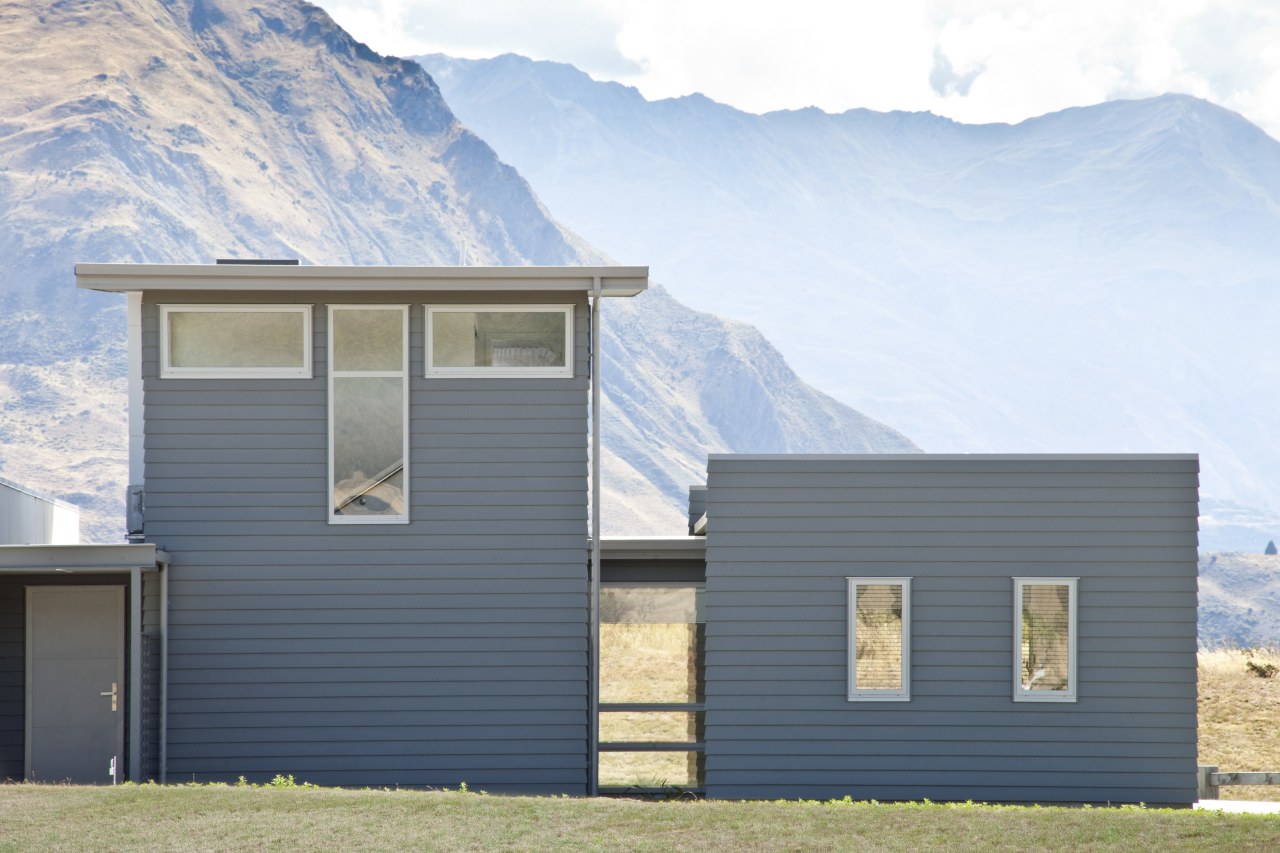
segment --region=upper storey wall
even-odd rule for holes
[[[349,785],[470,785],[495,790],[584,792],[586,781],[587,705],[587,500],[588,306],[583,293],[148,292],[142,310],[142,365],[145,406],[146,538],[170,551],[170,778],[229,779],[291,773],[314,783]],[[409,310],[409,523],[330,525],[327,406],[329,362],[326,305],[407,305]],[[314,376],[309,379],[160,379],[158,304],[312,304]],[[424,304],[573,304],[572,378],[424,378]]]

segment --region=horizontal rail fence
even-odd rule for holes
[[[1213,765],[1199,765],[1197,774],[1198,788],[1198,797],[1202,800],[1220,799],[1220,788],[1224,786],[1257,785],[1280,785],[1280,771],[1220,772],[1218,767]],[[1280,798],[1280,789],[1276,794]]]

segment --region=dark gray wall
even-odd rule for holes
[[[1015,801],[1188,803],[1196,799],[1196,563],[1198,464],[1195,457],[712,457],[709,464],[707,575],[707,794],[719,798],[790,797]],[[1079,576],[1078,703],[1012,702],[1013,576]],[[911,701],[850,703],[846,698],[846,576],[913,576]]]
[[[576,376],[565,379],[424,379],[422,303],[516,303],[538,298],[505,294],[226,294],[222,302],[314,303],[314,378],[309,380],[158,380],[156,304],[212,302],[208,292],[145,299],[146,537],[172,553],[170,600],[169,780],[266,779],[280,772],[323,785],[469,786],[486,790],[583,793],[587,780],[587,311],[584,297],[550,293],[543,302],[575,304]],[[410,304],[410,525],[327,525],[326,304]]]

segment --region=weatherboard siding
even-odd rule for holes
[[[146,536],[172,554],[169,593],[168,780],[267,779],[280,772],[323,785],[472,786],[497,791],[584,793],[587,779],[587,305],[577,294],[414,293],[173,293],[145,299],[143,348],[146,416]],[[326,306],[332,304],[409,305],[410,524],[328,525]],[[157,379],[157,305],[213,302],[313,304],[314,378],[277,380]],[[571,378],[423,378],[423,303],[434,304],[575,303],[575,375]]]
[[[1194,457],[924,457],[712,457],[709,464],[706,606],[707,620],[706,793],[715,798],[789,797],[1187,804],[1196,798],[1196,513],[1198,465]],[[1013,577],[1078,577],[1078,702],[1013,702]],[[912,577],[910,702],[848,702],[846,577]]]

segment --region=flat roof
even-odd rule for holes
[[[592,292],[596,279],[600,280],[603,296],[622,297],[637,295],[648,287],[648,266],[399,266],[247,264],[170,264],[78,263],[74,268],[78,288],[110,292],[161,291],[413,291]]]
[[[663,536],[609,537],[601,537],[601,555],[603,559],[619,560],[692,559],[705,559],[706,539],[700,536]]]
[[[72,510],[79,513],[81,508],[73,504],[36,491],[16,482],[0,477],[0,487],[4,487],[58,507]]]
[[[885,454],[868,453],[852,454],[755,454],[713,453],[708,455],[708,460],[723,461],[882,461],[886,462],[973,461],[1105,461],[1139,460],[1158,461],[1198,461],[1197,453],[975,453],[969,454],[937,453]]]
[[[171,560],[170,555],[150,543],[136,544],[0,545],[0,572],[29,572],[84,573],[124,571],[134,568],[152,569],[161,564],[168,564]]]

